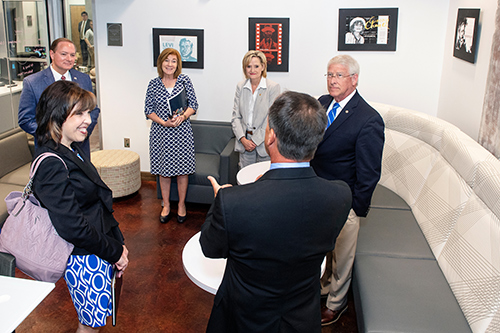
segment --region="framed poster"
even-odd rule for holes
[[[289,68],[289,18],[249,18],[249,50],[260,50],[265,54],[267,61],[267,72],[288,72]]]
[[[480,9],[458,9],[458,13],[457,15],[455,40],[454,45],[453,56],[472,63],[475,63],[476,54],[477,34]]]
[[[357,8],[355,9],[339,9],[338,50],[341,51],[396,51],[398,12],[398,8]]]
[[[156,68],[158,56],[166,48],[173,48],[179,51],[181,55],[182,65],[183,68],[191,68],[204,69],[204,30],[196,29],[169,29],[153,28],[153,64]]]

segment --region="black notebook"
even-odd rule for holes
[[[182,115],[187,108],[187,99],[185,89],[183,88],[180,92],[169,100],[169,105],[172,112],[172,116],[169,118],[171,118]]]

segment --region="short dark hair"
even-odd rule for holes
[[[162,64],[169,55],[174,54],[177,58],[177,67],[174,73],[174,78],[176,78],[181,74],[182,70],[182,62],[180,53],[176,49],[170,48],[165,48],[158,57],[157,62],[157,71],[160,78],[162,78],[164,73],[163,74]]]
[[[88,16],[88,13],[85,11],[84,10],[81,14],[81,16],[86,15]]]
[[[325,110],[317,100],[309,95],[292,91],[288,91],[281,94],[270,107],[268,119],[269,123],[269,128],[274,130],[278,141],[278,150],[280,154],[286,158],[298,161],[308,160],[312,159],[318,145],[322,140],[327,123],[327,118]]]
[[[36,124],[37,122],[36,136],[39,146],[42,146],[51,140],[55,140],[56,144],[60,143],[62,136],[62,125],[71,114],[76,112],[95,109],[96,103],[96,99],[94,94],[82,88],[77,84],[71,81],[61,80],[53,83],[44,90],[36,107]]]
[[[50,50],[51,51],[55,52],[57,48],[60,43],[67,42],[73,44],[75,46],[75,50],[76,50],[76,46],[75,45],[73,41],[67,38],[59,38],[55,40],[51,43]]]

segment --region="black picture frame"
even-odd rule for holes
[[[156,67],[158,57],[163,50],[168,47],[176,49],[181,53],[182,61],[182,68],[189,68],[204,69],[204,30],[200,29],[181,29],[159,28],[153,28],[153,66]],[[188,54],[189,58],[184,58],[184,55],[181,49],[181,43],[184,45],[191,46],[191,52]]]
[[[480,9],[458,9],[453,48],[453,56],[471,63],[475,63],[476,55],[478,32],[478,24],[480,12]]]
[[[289,72],[289,18],[249,18],[249,50],[260,50],[266,55],[267,61],[267,72]]]
[[[338,51],[396,51],[398,15],[398,8],[353,8],[351,9],[339,9],[338,49]]]

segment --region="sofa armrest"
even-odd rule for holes
[[[219,171],[221,184],[229,184],[236,185],[236,175],[238,167],[238,153],[234,151],[235,138],[231,138],[228,142],[223,150],[220,155],[221,160],[220,163],[220,169]]]
[[[15,261],[15,257],[10,254],[2,252],[0,252],[0,275],[12,277],[16,276],[15,275],[15,268],[16,266]]]

